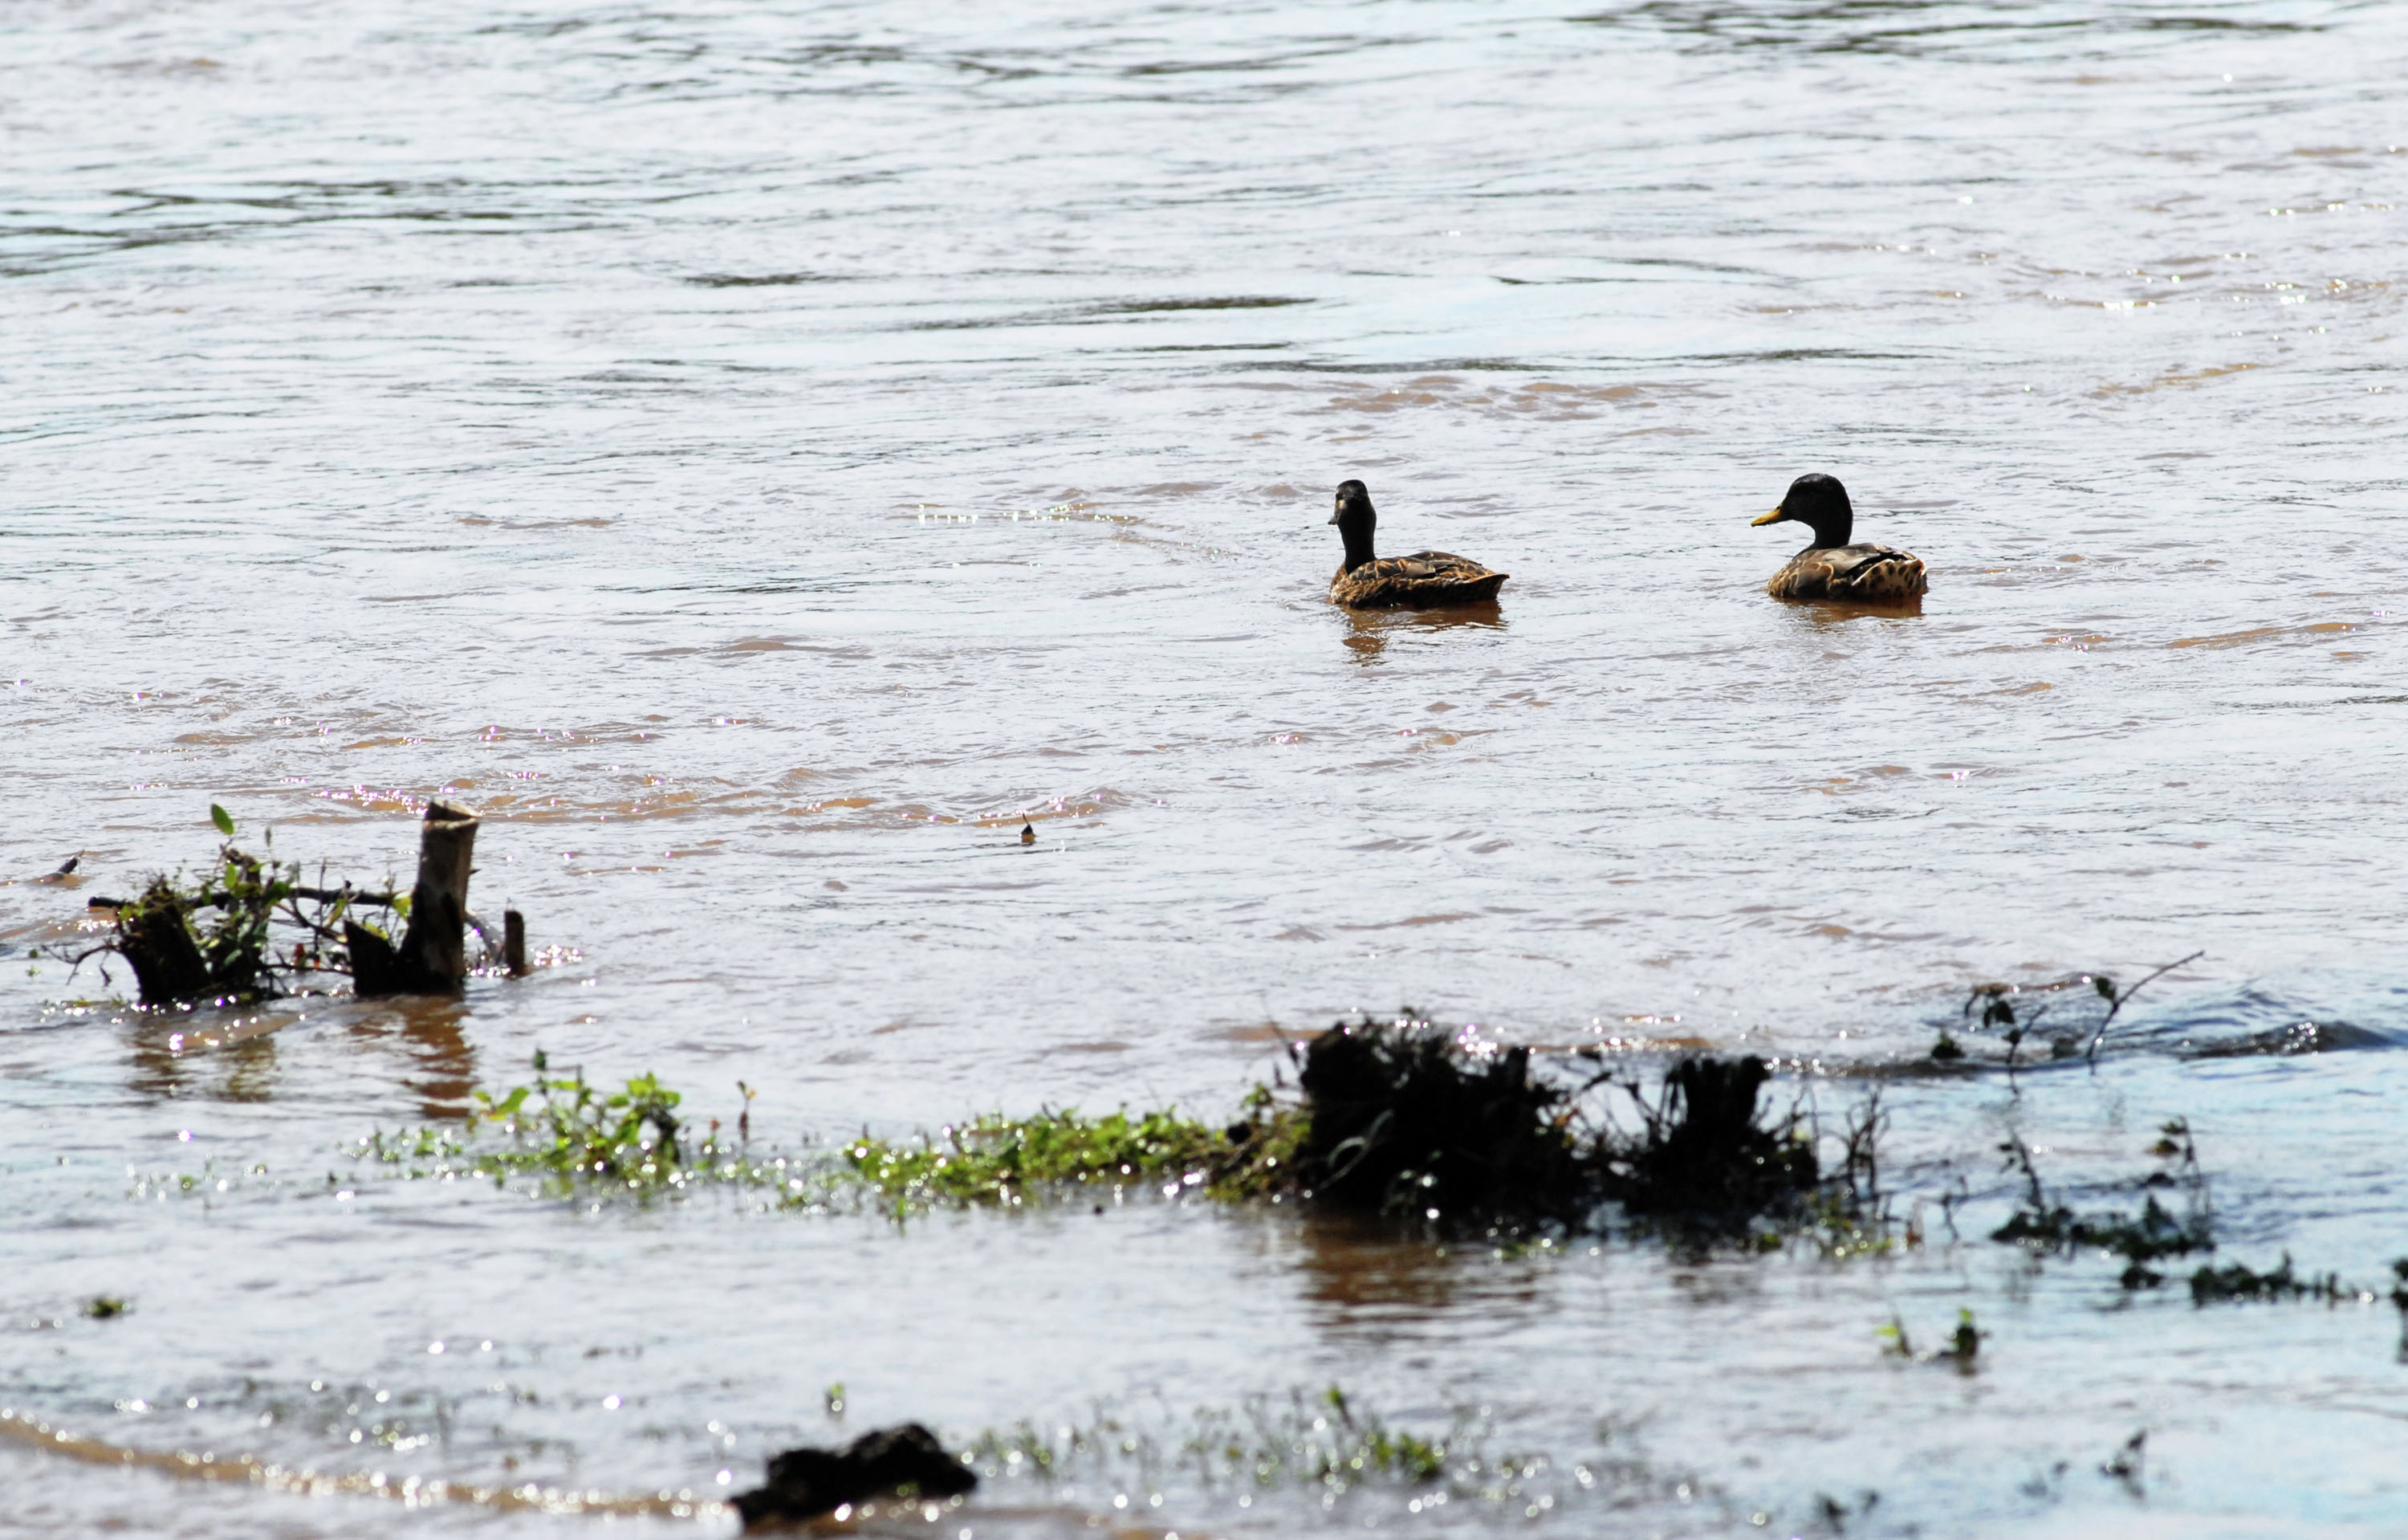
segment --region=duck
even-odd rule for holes
[[[1328,587],[1328,600],[1354,610],[1398,607],[1428,608],[1492,602],[1509,575],[1446,553],[1425,551],[1402,557],[1376,558],[1372,553],[1376,513],[1364,482],[1349,479],[1336,488],[1336,509],[1328,523],[1340,526],[1346,553]]]
[[[1784,600],[1840,600],[1871,604],[1899,604],[1915,600],[1927,592],[1926,568],[1922,559],[1898,548],[1873,543],[1851,543],[1854,508],[1842,484],[1831,475],[1816,472],[1797,477],[1779,506],[1752,521],[1752,527],[1790,521],[1806,524],[1813,532],[1813,540],[1767,583],[1766,592]]]

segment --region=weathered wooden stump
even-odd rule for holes
[[[183,910],[165,889],[164,883],[156,883],[141,900],[118,910],[118,949],[135,970],[141,1005],[151,1006],[199,1001],[211,994],[211,975],[185,920]]]
[[[345,923],[345,939],[351,957],[355,994],[364,998],[398,994],[460,995],[466,973],[464,935],[477,816],[459,806],[438,800],[429,802],[423,826],[420,859],[405,935],[398,948],[353,921]]]
[[[529,971],[526,957],[524,918],[521,913],[513,908],[505,911],[504,959],[507,971],[513,978],[525,976]]]

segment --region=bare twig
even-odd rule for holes
[[[2152,982],[2204,956],[2203,948],[2183,958],[2157,969],[2133,986],[2117,992],[2111,981],[2101,979],[2100,992],[2110,1000],[2110,1008],[2090,1043],[2086,1058],[2095,1070],[2097,1055],[2116,1015],[2132,996]]]

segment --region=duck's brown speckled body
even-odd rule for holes
[[[1806,523],[1814,531],[1814,540],[1767,583],[1767,592],[1774,597],[1790,600],[1831,600],[1872,604],[1905,604],[1919,599],[1928,590],[1924,561],[1903,550],[1873,543],[1850,543],[1854,510],[1843,486],[1834,478],[1818,472],[1798,477],[1779,507],[1752,522],[1757,525],[1790,521]]]
[[[1355,609],[1404,607],[1429,608],[1492,602],[1508,576],[1451,554],[1425,551],[1402,557],[1376,558],[1372,554],[1376,514],[1363,482],[1350,480],[1339,485],[1332,524],[1340,526],[1347,552],[1328,587],[1329,601]]]

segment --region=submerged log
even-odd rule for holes
[[[360,891],[348,886],[330,888],[294,885],[283,889],[290,897],[322,903],[347,902],[353,906],[367,905],[392,908],[396,900],[394,894]],[[192,901],[195,907],[227,908],[236,901],[234,896],[222,890],[216,890]],[[87,909],[123,909],[131,906],[133,900],[96,895],[86,900]]]
[[[440,800],[429,802],[423,822],[417,880],[411,895],[408,927],[398,948],[352,921],[345,923],[346,943],[351,953],[355,994],[363,998],[396,994],[459,995],[463,990],[466,971],[464,939],[467,893],[478,818],[465,809]]]

